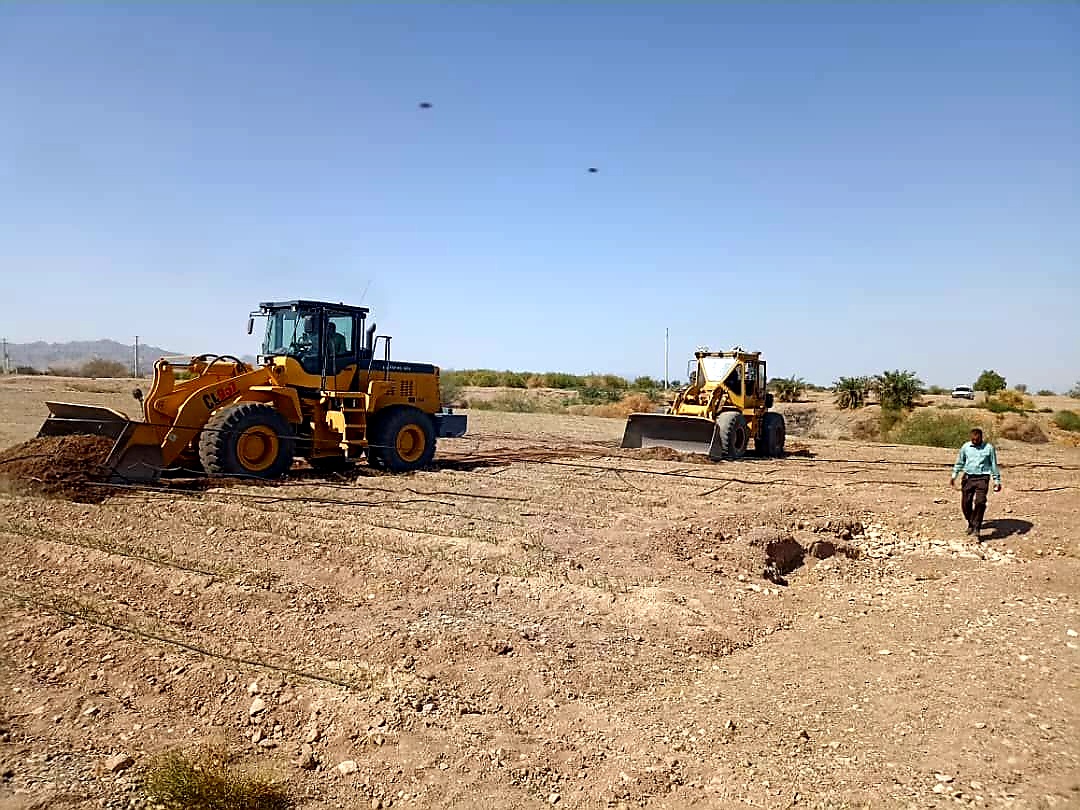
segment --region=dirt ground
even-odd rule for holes
[[[210,742],[230,747],[246,765],[285,780],[302,808],[419,807],[500,808],[1078,807],[1080,795],[1080,449],[1000,442],[1006,490],[992,497],[982,541],[967,539],[948,475],[955,451],[799,437],[787,458],[714,464],[617,449],[622,421],[573,416],[474,412],[468,438],[441,442],[434,470],[403,476],[352,474],[323,478],[301,469],[280,485],[115,490],[97,504],[0,493],[0,808],[147,808],[140,782],[155,754]],[[135,413],[127,384],[64,381],[0,380],[0,448],[32,437],[45,414],[46,397],[110,405]],[[807,552],[800,566],[765,580],[766,551],[791,537]]]

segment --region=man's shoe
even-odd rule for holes
[[[975,527],[969,524],[965,534],[972,535],[976,534],[976,530]]]

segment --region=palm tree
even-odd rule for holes
[[[863,407],[868,391],[870,381],[865,377],[842,377],[834,384],[835,402],[840,409],[857,409]]]
[[[796,402],[804,392],[806,388],[806,381],[800,377],[792,376],[787,378],[774,378],[770,383],[778,399],[783,402]]]
[[[922,381],[916,377],[913,372],[907,371],[894,370],[884,372],[876,377],[873,382],[873,389],[877,392],[882,408],[889,410],[897,410],[914,407],[915,402],[921,395],[924,389]]]

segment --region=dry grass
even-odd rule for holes
[[[285,787],[262,775],[253,775],[237,767],[225,750],[218,748],[203,748],[190,755],[177,751],[169,751],[161,755],[151,768],[145,782],[147,795],[154,803],[169,808],[192,810],[286,810],[294,805]]]
[[[1040,426],[1034,419],[1007,413],[999,428],[999,435],[1004,438],[1038,444],[1048,443],[1049,438]]]
[[[623,396],[619,402],[599,405],[591,405],[571,406],[568,410],[570,414],[611,418],[626,418],[630,413],[645,412],[651,412],[654,407],[654,403],[648,395],[640,393],[634,393]]]

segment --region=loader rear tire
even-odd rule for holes
[[[720,413],[716,421],[716,428],[721,458],[732,460],[742,458],[745,454],[749,445],[750,435],[748,424],[743,414],[731,411]]]
[[[279,412],[269,404],[247,402],[225,407],[212,414],[201,433],[199,440],[199,458],[206,472],[211,475],[240,476],[262,478],[276,478],[286,473],[292,466],[295,439],[291,426]]]
[[[367,451],[370,465],[378,469],[384,469],[394,472],[404,472],[423,468],[430,464],[435,452],[436,440],[431,419],[423,412],[415,408],[404,407],[395,409],[377,419],[372,432],[371,443]]]
[[[764,413],[760,436],[755,442],[755,450],[757,455],[765,457],[779,457],[783,455],[786,436],[786,424],[782,414],[771,412]]]

